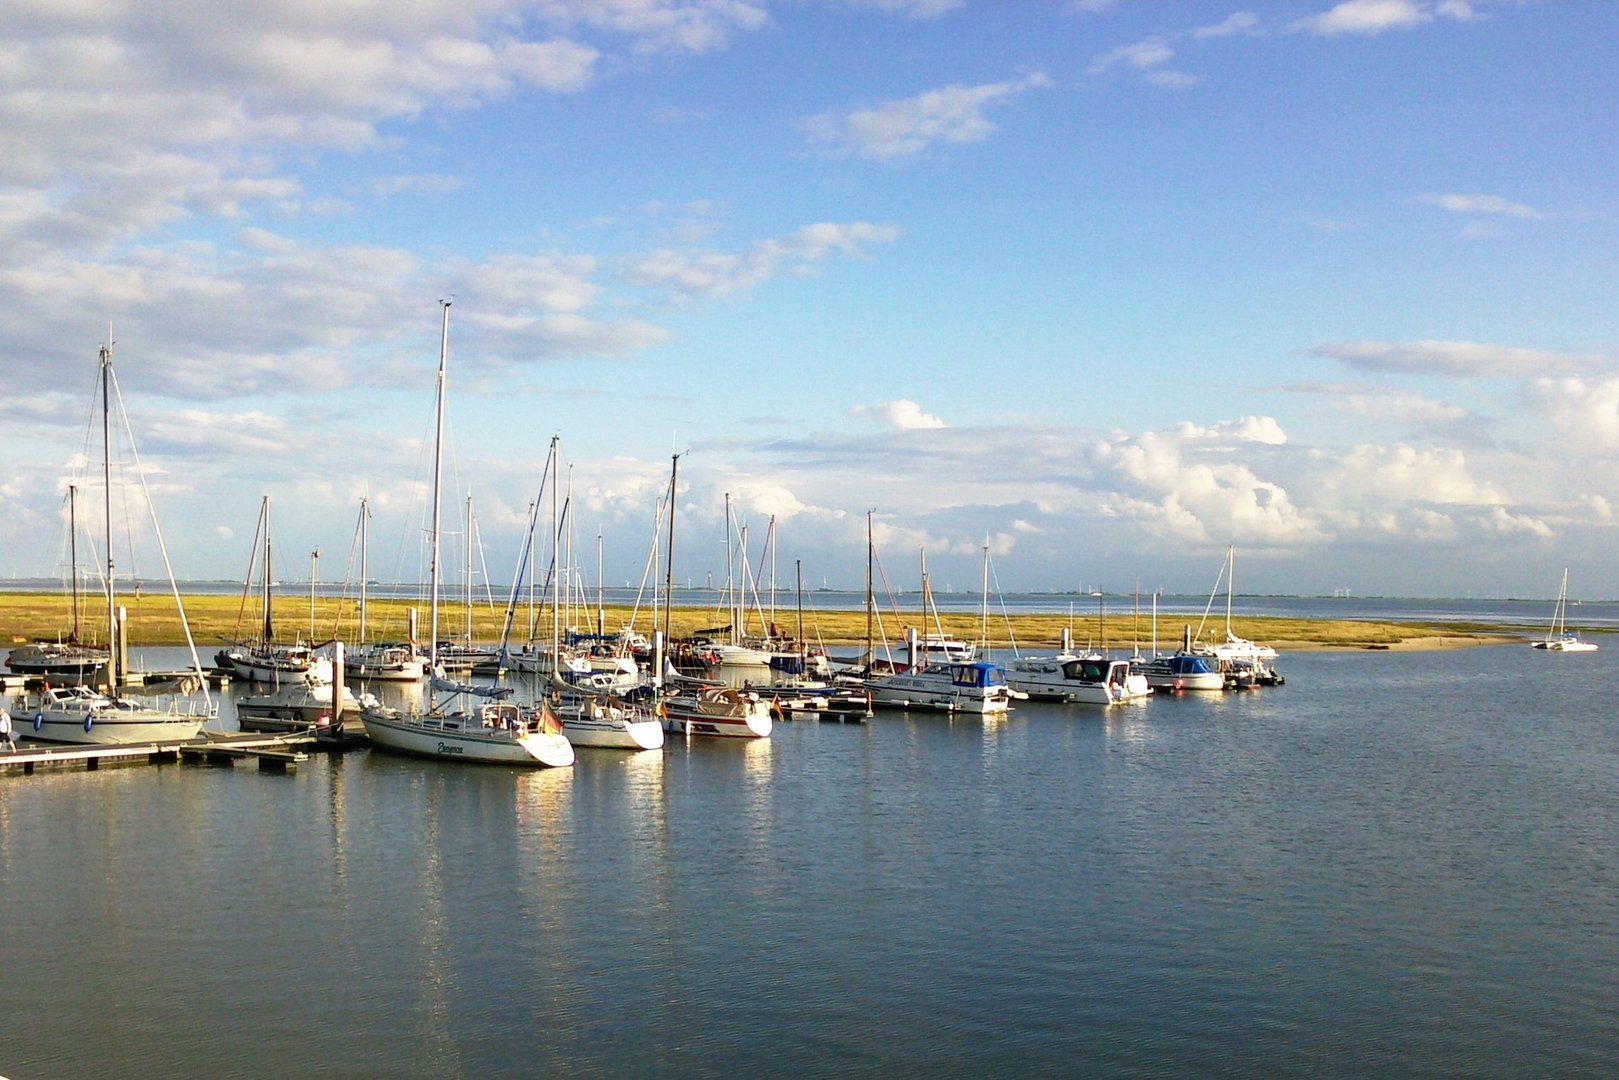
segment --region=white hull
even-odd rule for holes
[[[14,712],[14,729],[19,736],[43,742],[90,746],[183,742],[196,738],[205,724],[215,714],[182,707],[180,702],[166,709],[137,706],[127,702],[93,705],[69,702],[56,706],[41,704]]]
[[[923,709],[946,712],[988,715],[1010,711],[1009,694],[980,695],[955,692],[911,684],[882,685],[872,683],[868,685],[873,704],[908,709]],[[900,678],[891,675],[888,681]]]
[[[361,659],[359,660],[346,660],[344,665],[345,677],[350,679],[410,683],[419,683],[425,677],[425,662],[419,659],[376,663]]]
[[[420,756],[476,763],[563,767],[574,764],[573,746],[562,734],[534,731],[516,731],[485,726],[476,715],[464,714],[414,714],[385,710],[366,710],[360,715],[370,741],[382,748]]]
[[[1030,699],[1062,703],[1110,705],[1149,695],[1152,689],[1144,675],[1129,674],[1128,661],[1066,655],[1051,657],[1031,657],[1018,660],[1006,672],[1007,681],[1013,688],[1026,694]]]
[[[1580,652],[1597,651],[1598,644],[1575,639],[1552,639],[1548,640],[1532,642],[1532,647],[1549,651]]]
[[[666,699],[661,706],[666,730],[671,733],[692,736],[755,738],[769,737],[773,728],[773,720],[769,704],[754,695],[724,690],[720,691],[702,691],[695,695],[682,695]]]
[[[664,744],[664,730],[657,720],[616,721],[603,719],[585,718],[575,719],[563,718],[563,734],[573,746],[637,750],[660,749]]]
[[[221,651],[216,658],[220,666],[227,669],[234,677],[249,681],[275,684],[308,680],[321,683],[333,682],[333,669],[330,659],[319,658],[309,661],[297,659],[280,659],[234,650]]]
[[[994,665],[973,662],[964,664],[936,663],[917,671],[897,672],[869,680],[866,685],[874,705],[984,715],[1008,712],[1013,692],[1000,669]]]
[[[637,750],[661,748],[664,744],[664,733],[661,723],[644,709],[638,709],[616,701],[584,698],[564,701],[553,710],[561,723],[564,736],[575,746]]]

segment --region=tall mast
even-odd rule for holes
[[[988,618],[989,608],[988,601],[989,579],[989,550],[988,535],[983,548],[984,557],[983,564],[981,627],[980,636],[983,648],[987,651],[989,647],[988,630]]]
[[[731,644],[737,644],[737,607],[734,583],[734,569],[735,561],[732,532],[732,521],[730,493],[726,492],[724,497],[725,503],[725,525],[727,541],[727,569],[726,582],[729,631],[729,640]]]
[[[108,630],[109,660],[107,669],[109,693],[116,690],[119,674],[118,669],[119,643],[117,631],[116,598],[114,578],[114,556],[112,544],[112,517],[110,471],[110,397],[112,353],[110,340],[100,351],[103,410],[103,459],[104,509],[106,536],[106,593],[108,604]]]
[[[262,595],[262,608],[263,622],[261,630],[262,641],[267,646],[273,639],[271,546],[270,533],[270,498],[267,494],[262,501],[261,513],[263,524],[263,540]]]
[[[367,638],[368,523],[369,513],[367,497],[362,497],[359,516],[360,548],[360,573],[361,579],[359,595],[359,642],[363,644]]]
[[[551,514],[552,518],[551,537],[553,545],[552,552],[551,583],[552,594],[551,599],[552,616],[551,649],[553,673],[559,675],[561,671],[560,644],[559,582],[561,569],[560,548],[560,534],[558,510],[558,474],[559,436],[554,435],[551,444]]]
[[[79,639],[80,627],[80,603],[76,548],[76,504],[77,486],[69,484],[70,526],[70,566],[72,598],[72,628],[70,641],[77,643]]]
[[[473,633],[473,608],[474,604],[473,589],[473,514],[472,497],[470,492],[466,499],[464,554],[464,573],[466,608],[465,619],[465,634],[467,645],[471,645]]]
[[[873,572],[874,550],[872,531],[872,511],[868,510],[867,518],[868,554],[865,583],[866,587],[866,631],[867,663],[868,668],[874,663],[874,628],[873,624],[874,614],[874,591]]]
[[[439,633],[439,566],[440,544],[440,509],[442,470],[442,448],[447,377],[447,347],[451,300],[442,300],[442,315],[440,360],[437,377],[435,439],[433,463],[432,507],[429,566],[430,588],[430,644],[429,649],[430,669],[436,671]]]
[[[666,572],[664,620],[664,632],[665,648],[669,646],[671,638],[671,615],[673,604],[675,514],[679,453],[674,453],[671,460],[671,477],[669,491],[669,521]]]
[[[597,621],[596,633],[600,636],[605,636],[605,623],[603,569],[603,536],[599,526],[597,537],[597,562],[598,566],[597,599]]]
[[[1228,589],[1226,611],[1226,622],[1227,640],[1232,639],[1232,605],[1234,590],[1234,544],[1228,546],[1228,555],[1227,578]]]

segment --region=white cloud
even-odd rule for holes
[[[743,252],[662,249],[629,259],[619,274],[622,280],[634,286],[667,290],[678,298],[704,297],[723,298],[745,293],[785,272],[809,273],[834,254],[860,258],[868,246],[892,242],[900,236],[897,227],[861,222],[844,223],[819,223],[806,226],[787,236],[766,240]]]
[[[1458,213],[1510,216],[1528,220],[1542,220],[1546,215],[1534,207],[1497,196],[1481,194],[1430,194],[1421,196],[1419,201]]]
[[[1592,450],[1611,451],[1619,450],[1619,377],[1612,376],[1596,379],[1571,376],[1562,378],[1547,378],[1534,380],[1529,389],[1530,397],[1547,415],[1552,425],[1561,435],[1560,444],[1584,453]]]
[[[1095,59],[1086,70],[1088,74],[1097,75],[1104,74],[1120,66],[1143,70],[1161,65],[1174,57],[1174,51],[1162,36],[1153,36],[1135,43],[1117,47]]]
[[[1345,34],[1375,35],[1392,29],[1403,29],[1430,23],[1434,18],[1429,4],[1412,0],[1346,0],[1326,12],[1297,21],[1294,27],[1322,36],[1335,36]]]
[[[1391,343],[1370,341],[1322,345],[1309,350],[1310,355],[1339,361],[1362,370],[1483,377],[1528,377],[1578,366],[1580,362],[1574,358],[1538,350],[1452,341],[1423,340],[1405,343]]]
[[[1447,449],[1422,449],[1398,444],[1389,446],[1363,445],[1354,447],[1338,461],[1327,481],[1337,496],[1338,505],[1353,508],[1388,506],[1396,508],[1409,503],[1441,505],[1497,505],[1506,501],[1505,496],[1492,485],[1478,481],[1470,474],[1464,452]]]
[[[1274,418],[1266,416],[1248,416],[1235,421],[1224,421],[1212,427],[1204,427],[1185,422],[1177,430],[1178,437],[1189,440],[1229,440],[1260,443],[1268,445],[1285,445],[1288,437]]]
[[[802,125],[811,137],[831,151],[880,160],[911,156],[939,143],[959,145],[981,141],[997,130],[984,114],[988,107],[1010,101],[1029,89],[1049,87],[1052,81],[1041,72],[1012,81],[972,86],[954,85],[840,115],[828,112],[806,119]]]
[[[1192,32],[1196,38],[1217,38],[1233,36],[1249,32],[1257,27],[1259,20],[1252,12],[1241,11],[1232,14],[1220,23],[1196,29]]]
[[[854,6],[874,8],[888,13],[904,15],[916,18],[934,18],[965,7],[965,0],[844,0]]]
[[[899,430],[942,428],[947,426],[943,420],[924,412],[919,404],[910,400],[901,399],[878,405],[863,405],[850,408],[849,415],[859,418],[875,420],[888,427]]]

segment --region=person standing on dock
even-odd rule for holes
[[[12,717],[4,707],[0,705],[0,743],[3,743],[5,752],[10,753],[16,752],[16,735],[13,728]]]

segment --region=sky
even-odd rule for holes
[[[249,568],[261,499],[271,498],[279,578],[354,576],[356,519],[367,499],[370,576],[412,582],[424,575],[442,300],[450,304],[442,540],[447,576],[463,575],[467,498],[477,526],[476,578],[498,592],[511,584],[534,503],[554,435],[571,492],[575,566],[614,585],[641,581],[677,451],[676,580],[724,578],[730,544],[784,583],[863,588],[869,516],[883,581],[915,589],[923,553],[936,589],[977,590],[987,552],[1001,590],[1207,592],[1234,544],[1240,592],[1310,595],[1555,596],[1565,566],[1573,597],[1619,597],[1613,540],[1619,496],[1619,180],[1619,5],[1597,0],[1360,0],[1240,4],[1162,0],[220,0],[13,0],[0,8],[0,416],[9,466],[0,477],[0,577],[59,577],[67,563],[66,491],[81,485],[80,517],[100,529],[98,350],[107,342],[138,458],[123,455],[114,518],[135,537],[117,572],[160,579],[164,568],[138,506],[149,500],[178,578],[241,580]]]

